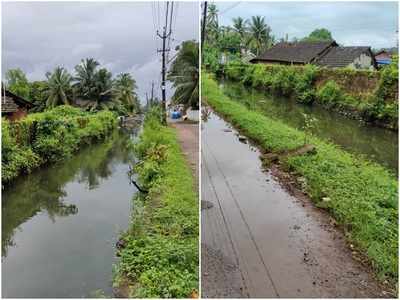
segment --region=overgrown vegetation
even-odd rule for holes
[[[94,140],[103,138],[116,126],[116,117],[111,111],[104,111],[95,114],[81,111],[82,110],[68,106],[60,106],[54,109],[41,113],[30,114],[25,118],[14,122],[10,122],[3,118],[2,121],[2,179],[5,184],[22,173],[29,173],[35,168],[45,163],[53,162],[68,157],[83,144],[88,143]]]
[[[398,186],[396,176],[386,169],[361,157],[356,156],[342,150],[333,144],[314,137],[307,137],[307,142],[316,146],[316,153],[288,157],[282,162],[285,168],[301,180],[303,189],[319,207],[326,208],[343,227],[349,240],[359,248],[370,260],[377,273],[382,280],[387,279],[397,283],[398,267]],[[269,118],[257,112],[249,110],[240,104],[231,100],[220,91],[216,82],[207,74],[202,74],[202,92],[203,101],[209,104],[221,115],[267,151],[279,153],[299,148],[304,145],[305,133],[290,127],[280,122]]]
[[[338,110],[370,122],[376,122],[380,124],[393,129],[397,129],[398,125],[398,103],[397,99],[398,91],[398,62],[395,58],[392,64],[384,68],[380,72],[347,70],[329,70],[331,79],[318,86],[317,82],[320,77],[325,76],[326,70],[312,65],[307,65],[303,67],[278,65],[249,64],[243,63],[238,60],[231,61],[224,66],[224,73],[230,79],[239,81],[246,85],[291,97],[295,97],[298,102],[309,104],[314,102],[325,106],[328,108]],[[337,81],[335,75],[349,79],[359,76],[372,77],[378,77],[376,88],[370,93],[358,94],[356,95],[348,93]]]
[[[197,295],[198,291],[198,205],[197,196],[195,192],[191,172],[186,163],[177,141],[176,132],[172,129],[161,125],[162,115],[160,108],[152,108],[146,115],[143,131],[139,141],[135,146],[135,152],[140,162],[136,165],[135,170],[138,174],[140,183],[149,193],[145,196],[135,199],[135,210],[130,228],[122,237],[120,242],[124,245],[118,252],[120,259],[114,282],[116,286],[122,286],[128,282],[130,289],[130,297],[145,297],[158,298],[162,297],[185,298]]]

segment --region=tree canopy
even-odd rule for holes
[[[304,38],[303,41],[326,41],[333,40],[332,35],[330,31],[324,28],[318,28],[320,29],[316,29],[309,34],[309,36]]]
[[[172,98],[172,101],[177,104],[184,104],[186,108],[191,107],[197,109],[199,105],[199,44],[193,41],[184,41],[182,44],[176,58],[171,65],[168,75],[168,80],[172,81],[175,92]]]

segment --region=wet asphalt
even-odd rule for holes
[[[202,208],[201,212],[202,236],[202,259],[201,274],[202,281],[201,295],[205,298],[227,298],[250,297],[254,298],[299,297],[304,298],[333,297],[354,298],[387,296],[369,270],[354,258],[354,253],[349,247],[341,230],[332,224],[332,219],[323,211],[314,207],[308,198],[302,193],[290,194],[270,172],[262,169],[259,151],[245,140],[228,124],[212,112],[208,121],[202,123],[202,181]]]

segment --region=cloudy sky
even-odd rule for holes
[[[164,3],[144,2],[33,2],[2,2],[2,75],[9,68],[20,68],[26,73],[29,80],[39,80],[45,78],[45,72],[53,70],[56,66],[60,65],[65,67],[72,72],[75,65],[79,63],[82,58],[93,57],[115,74],[122,72],[130,72],[136,80],[139,88],[138,94],[144,101],[146,92],[150,90],[152,80],[156,81],[158,95],[160,95],[159,89],[161,64],[160,53],[156,52],[157,47],[161,48],[161,40],[155,37],[156,28],[161,28],[165,10]],[[199,11],[197,2],[179,2],[174,5],[173,31],[170,48],[173,49],[184,40],[193,39],[198,40],[198,17]]]
[[[225,25],[231,25],[233,17],[240,16],[244,18],[249,18],[254,15],[260,15],[265,17],[266,22],[271,28],[274,35],[278,38],[284,37],[286,33],[289,35],[289,40],[294,37],[300,38],[306,36],[316,28],[324,27],[331,31],[334,39],[339,43],[344,45],[365,46],[371,46],[375,48],[390,47],[394,47],[397,42],[396,31],[398,27],[398,2],[295,2],[249,2],[241,1],[239,2],[221,2],[216,4],[220,13],[219,20],[220,24]]]

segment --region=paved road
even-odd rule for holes
[[[177,130],[178,138],[182,150],[186,158],[188,163],[191,167],[194,178],[194,182],[196,186],[195,189],[197,192],[199,173],[199,123],[174,122],[174,123],[169,124]]]
[[[212,114],[210,120],[203,125],[202,134],[202,200],[209,204],[202,208],[202,297],[208,298],[219,297],[303,297],[382,297],[382,291],[368,271],[355,260],[341,232],[331,224],[327,214],[313,207],[308,199],[291,196],[277,181],[271,174],[262,171],[258,150],[245,143],[241,143],[236,135],[223,120]]]

